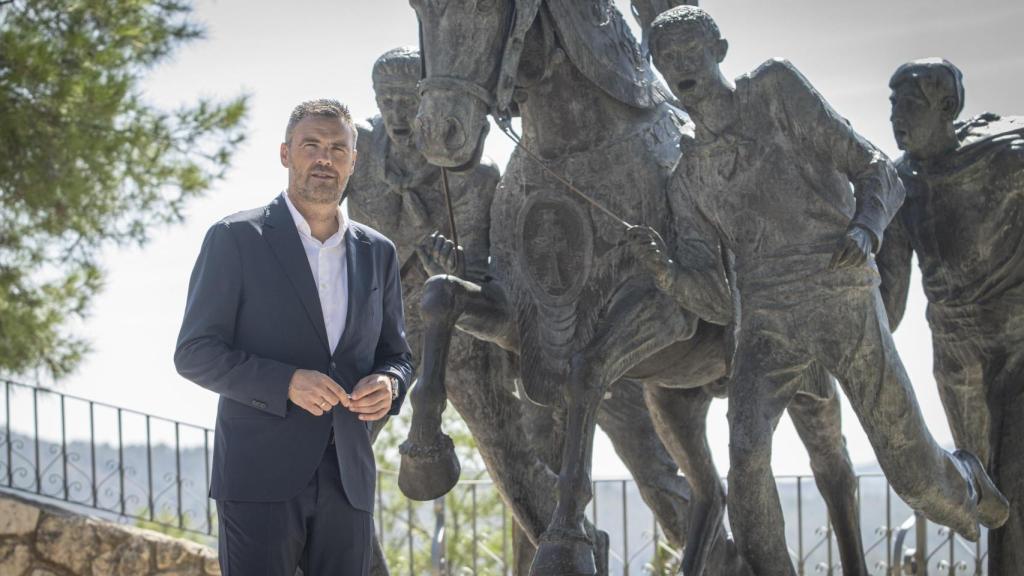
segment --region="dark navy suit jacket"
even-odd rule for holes
[[[318,418],[288,401],[288,385],[295,369],[317,370],[331,377],[349,393],[360,379],[371,373],[389,373],[399,378],[401,392],[390,413],[397,414],[412,374],[411,355],[406,341],[396,248],[389,240],[369,227],[352,221],[345,237],[348,281],[348,313],[342,338],[331,355],[319,298],[304,249],[283,196],[279,196],[266,207],[237,213],[212,226],[207,234],[190,279],[186,309],[174,357],[180,375],[219,394],[210,495],[213,499],[257,502],[284,501],[298,494],[312,478],[329,443],[332,426],[344,492],[354,507],[372,513],[376,475],[369,425],[340,405]]]

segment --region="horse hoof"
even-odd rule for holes
[[[403,494],[411,499],[419,501],[430,501],[445,495],[457,484],[461,471],[461,466],[450,437],[442,433],[435,443],[426,445],[414,443],[411,439],[403,442],[400,447],[401,460],[398,480],[398,484]]]
[[[593,548],[590,542],[583,536],[572,534],[552,534],[548,531],[542,537],[530,570],[530,576],[597,576],[597,571]]]

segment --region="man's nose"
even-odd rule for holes
[[[316,157],[315,161],[317,165],[321,165],[330,166],[332,163],[327,149],[319,149]]]

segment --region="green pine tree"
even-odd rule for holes
[[[206,192],[225,172],[240,141],[247,105],[244,96],[225,102],[202,100],[176,110],[161,110],[147,104],[141,96],[141,84],[147,73],[179,47],[202,36],[203,29],[191,20],[191,4],[186,0],[0,0],[0,372],[14,375],[37,370],[58,379],[74,369],[89,346],[69,329],[69,320],[82,317],[103,282],[98,255],[105,245],[144,245],[156,226],[182,221],[184,203]]]

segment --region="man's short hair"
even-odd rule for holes
[[[953,97],[956,102],[954,118],[958,117],[964,107],[965,95],[961,71],[949,61],[939,58],[927,58],[905,63],[898,68],[890,79],[889,86],[891,90],[908,81],[914,81],[932,105],[940,105],[944,97]]]
[[[695,6],[681,5],[665,11],[658,15],[651,24],[650,36],[652,45],[657,38],[684,27],[688,28],[695,25],[709,38],[716,41],[721,39],[720,29],[712,17],[704,10]]]
[[[389,50],[377,59],[373,66],[371,75],[374,88],[387,87],[403,87],[415,86],[421,77],[421,59],[419,49],[406,46]]]
[[[293,109],[288,122],[285,135],[285,143],[290,144],[295,126],[304,119],[309,117],[338,118],[341,122],[349,127],[353,134],[353,144],[358,134],[353,118],[348,107],[333,99],[317,99],[301,103]]]

